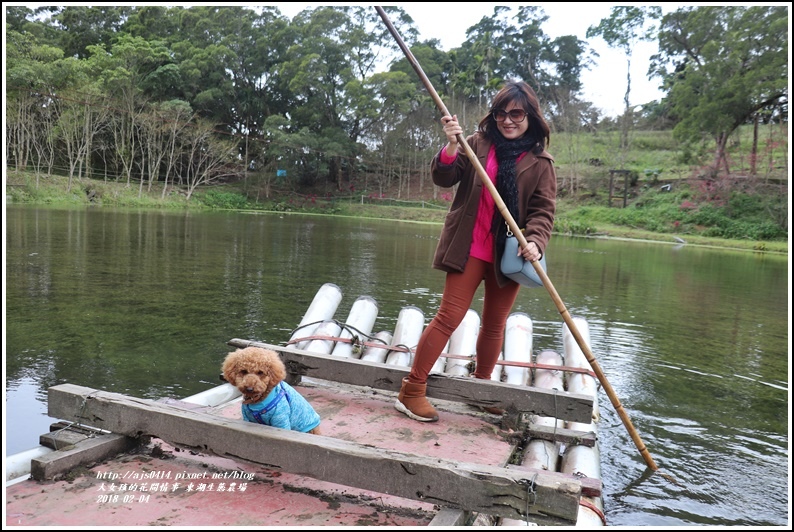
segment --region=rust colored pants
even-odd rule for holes
[[[503,344],[506,321],[517,296],[520,285],[512,281],[500,289],[496,281],[493,264],[470,257],[463,273],[447,273],[442,300],[438,312],[423,332],[418,343],[411,371],[408,378],[410,382],[417,384],[425,384],[429,374],[450,337],[460,324],[471,305],[476,291],[481,283],[485,281],[484,300],[481,321],[476,347],[476,369],[473,376],[482,379],[490,379]]]

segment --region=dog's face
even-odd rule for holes
[[[242,348],[228,354],[222,366],[222,371],[225,380],[237,388],[243,394],[243,403],[248,404],[257,403],[265,398],[286,376],[286,371],[283,363],[275,351],[255,347]]]

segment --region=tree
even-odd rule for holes
[[[545,69],[544,63],[553,62],[554,54],[548,54],[549,38],[542,29],[542,25],[549,19],[541,6],[520,6],[514,20],[518,20],[518,26],[508,28],[506,35],[505,61],[514,62],[507,72],[507,76],[514,76],[525,81],[536,89],[539,97],[546,97],[541,88],[545,87],[548,83],[549,72]]]
[[[185,32],[192,30],[190,26],[184,28],[183,33],[182,23],[185,7],[168,7],[156,5],[133,7],[120,30],[133,36],[140,37],[148,41],[159,40],[164,40],[171,44],[183,40]]]
[[[237,143],[226,139],[219,139],[215,133],[213,125],[205,120],[199,120],[191,127],[183,130],[184,140],[184,156],[183,172],[185,176],[187,188],[187,200],[191,197],[198,186],[211,184],[236,172],[237,166],[235,164]]]
[[[79,72],[77,82],[69,88],[72,92],[59,97],[57,101],[58,117],[55,130],[64,150],[69,169],[69,190],[76,171],[78,179],[90,172],[90,158],[94,149],[94,141],[96,137],[107,124],[108,108],[103,94],[97,85],[85,77],[85,72]],[[64,58],[62,69],[84,70],[85,65],[81,65],[75,58]]]
[[[559,37],[545,44],[543,55],[549,70],[543,73],[544,82],[538,91],[543,95],[550,119],[557,131],[577,131],[587,122],[584,111],[590,107],[585,103],[580,101],[579,95],[582,87],[581,80],[581,71],[590,64],[584,41],[579,40],[576,36],[569,35]]]
[[[6,30],[7,32],[12,31],[19,33],[23,33],[28,21],[27,19],[33,15],[33,10],[24,6],[14,6],[10,5],[8,6],[4,6],[5,12],[5,18]]]
[[[435,107],[429,103],[429,96],[416,90],[416,76],[399,70],[394,70],[387,73],[379,73],[372,76],[368,82],[377,95],[380,103],[380,118],[370,132],[371,144],[376,147],[376,158],[379,164],[376,172],[374,166],[369,167],[375,173],[381,192],[384,185],[389,183],[392,173],[388,170],[407,154],[416,155],[428,146],[428,138],[436,141],[435,131],[430,127],[433,121]],[[420,171],[420,185],[425,174],[427,157],[423,157]],[[406,167],[410,173],[416,169],[416,161]]]
[[[285,58],[286,51],[295,42],[295,31],[288,28],[288,21],[273,7],[266,6],[255,9],[239,6],[199,6],[167,13],[178,22],[179,32],[170,36],[176,69],[171,65],[165,65],[152,75],[151,90],[146,95],[155,96],[153,91],[165,85],[158,80],[162,79],[175,88],[164,99],[178,98],[188,102],[199,115],[217,124],[217,127],[234,135],[244,135],[255,138],[261,136],[264,121],[272,114],[286,112],[289,95],[278,75],[278,66]],[[154,17],[140,16],[131,20],[143,35],[148,35],[159,27]]]
[[[338,190],[342,189],[343,180],[350,177],[362,148],[361,141],[377,121],[379,105],[375,93],[365,82],[374,73],[379,55],[391,50],[394,45],[375,10],[361,7],[326,7],[304,10],[291,21],[299,36],[278,68],[281,79],[286,80],[293,99],[288,112],[291,133],[302,132],[301,138],[310,139],[314,152],[302,154],[305,163],[301,176],[306,184],[313,184],[320,175],[335,184]]]
[[[65,6],[54,18],[57,23],[63,30],[61,34],[62,39],[61,44],[66,57],[75,57],[83,59],[89,56],[88,46],[101,46],[108,52],[117,34],[120,27],[131,8],[127,6]]]
[[[597,26],[590,26],[585,34],[587,38],[601,36],[609,46],[621,48],[625,53],[627,64],[627,81],[624,99],[625,109],[622,123],[621,148],[625,151],[628,147],[628,135],[633,119],[632,115],[633,109],[630,103],[631,79],[630,69],[632,52],[638,42],[652,40],[656,29],[655,25],[646,26],[649,20],[658,20],[661,15],[661,8],[657,6],[646,6],[642,7],[630,6],[616,6],[611,8],[610,17],[601,20]]]
[[[185,153],[202,145],[187,131],[200,117],[210,123],[212,136],[237,142],[237,156],[226,161],[223,172],[247,178],[249,171],[288,170],[289,179],[307,187],[323,181],[343,191],[365,168],[390,178],[397,175],[404,184],[409,173],[427,177],[427,160],[443,139],[438,123],[438,110],[372,6],[326,6],[303,10],[290,22],[273,6],[255,7],[201,5],[187,8],[149,5],[140,7],[45,6],[9,10],[6,53],[8,161],[23,168],[33,163],[39,168],[62,165],[78,176],[104,166],[104,175],[132,181],[195,182],[194,159]],[[580,71],[586,67],[583,43],[571,35],[551,41],[540,29],[546,18],[541,7],[495,7],[492,14],[469,29],[467,43],[447,54],[435,39],[420,43],[412,19],[399,6],[384,7],[434,86],[467,129],[472,132],[500,84],[508,78],[526,78],[551,110],[560,130],[574,129],[586,106],[579,103]],[[379,75],[375,70],[394,57],[388,77]],[[70,48],[65,60],[57,45]]]
[[[55,80],[53,74],[52,64],[62,58],[63,52],[58,48],[40,43],[32,34],[8,30],[6,34],[6,63],[5,67],[6,81],[6,160],[13,161],[17,170],[25,170],[31,160],[38,172],[44,165],[51,169],[54,158],[53,133],[51,128],[55,120],[53,93]]]
[[[663,17],[659,37],[659,54],[653,58],[655,72],[663,78],[665,87],[669,90],[667,100],[671,111],[679,121],[672,132],[682,141],[695,142],[708,135],[716,142],[711,174],[716,175],[722,165],[729,174],[730,170],[725,150],[729,137],[741,124],[748,123],[756,112],[788,101],[788,7],[782,6],[722,7],[683,7]],[[663,61],[672,63],[675,68],[669,73]]]
[[[534,88],[542,102],[548,109],[550,120],[558,122],[555,126],[559,129],[566,127],[559,118],[563,110],[581,109],[578,94],[581,89],[580,72],[588,66],[589,60],[584,42],[572,35],[551,39],[542,31],[542,26],[548,19],[543,9],[537,6],[521,6],[514,12],[507,6],[496,6],[491,16],[484,17],[467,31],[467,40],[458,48],[449,52],[449,85],[456,96],[463,95],[473,102],[480,111],[478,118],[486,110],[493,96],[505,80],[517,78],[526,81]]]
[[[164,164],[162,197],[166,197],[166,192],[168,188],[169,181],[177,172],[177,163],[181,150],[181,138],[183,131],[191,125],[193,118],[193,112],[188,103],[180,100],[172,100],[172,101],[160,103],[157,107],[160,114],[163,118],[164,140]]]
[[[459,75],[463,75],[468,80],[467,85],[477,93],[467,96],[476,96],[478,106],[482,107],[488,105],[502,83],[511,73],[514,62],[504,60],[511,54],[505,53],[508,40],[512,27],[507,18],[511,8],[504,6],[495,6],[492,16],[484,17],[476,24],[467,29],[466,35],[467,39],[456,52],[456,59]]]
[[[423,83],[404,56],[393,63],[387,77],[376,73],[369,81],[377,87],[378,100],[381,107],[380,118],[375,125],[377,136],[375,157],[381,163],[376,176],[380,191],[391,182],[392,177],[419,174],[420,192],[429,173],[428,160],[433,156],[428,151],[436,148],[440,140],[438,122],[440,112]],[[423,42],[418,42],[409,48],[432,85],[442,97],[449,111],[457,116],[464,128],[470,127],[472,123],[468,119],[470,105],[475,107],[481,89],[471,82],[471,78],[456,71],[455,52],[447,53],[439,49],[439,41],[433,39]],[[403,167],[405,172],[400,174],[390,169]]]
[[[128,185],[131,180],[133,169],[136,165],[142,169],[143,163],[139,120],[145,109],[145,100],[142,88],[147,77],[160,66],[169,62],[171,57],[161,41],[150,42],[141,38],[123,34],[109,52],[98,46],[89,46],[90,57],[89,61],[99,74],[103,88],[109,97],[114,99],[119,109],[111,119],[111,129],[116,147],[116,154],[123,168]]]

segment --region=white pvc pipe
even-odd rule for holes
[[[340,288],[336,285],[332,283],[326,283],[321,286],[298,326],[290,338],[290,342],[297,339],[312,336],[321,322],[332,319],[333,316],[342,298],[342,293]],[[298,342],[295,346],[299,349],[304,349],[308,345],[309,341]]]
[[[561,444],[555,442],[534,438],[526,444],[521,464],[526,467],[554,472],[558,470]],[[563,383],[562,370],[548,370],[536,368],[534,372],[534,377],[532,381],[532,386],[537,388],[563,390]],[[538,364],[551,365],[562,365],[562,357],[554,351],[545,350],[537,354],[535,362]],[[537,425],[554,427],[556,423],[559,428],[564,426],[564,421],[551,417],[532,415],[532,422]],[[503,519],[500,526],[527,526],[527,521],[514,519]]]
[[[413,352],[417,345],[424,326],[424,314],[419,308],[412,306],[405,307],[400,311],[393,335],[393,346],[401,346],[401,348],[408,348],[412,352],[407,352],[401,349],[390,351],[386,359],[386,363],[407,367],[411,366],[413,359]]]
[[[532,321],[526,313],[517,312],[512,314],[506,320],[504,354],[506,361],[524,362],[529,363],[531,360],[533,343],[532,338],[533,330]],[[505,366],[503,370],[506,376],[505,382],[517,385],[529,385],[531,376],[529,368],[524,368],[513,366]]]
[[[503,365],[497,364],[494,368],[491,376],[491,380],[499,382],[502,380],[503,372]],[[498,359],[500,361],[504,361],[504,353],[500,352]]]
[[[563,344],[565,351],[565,365],[578,368],[592,369],[584,354],[566,324],[563,323]],[[586,373],[580,373],[568,372],[566,379],[568,392],[588,395],[597,399],[598,383],[596,378]],[[586,320],[580,317],[573,317],[574,324],[589,349],[590,343],[589,325]],[[593,410],[593,421],[596,422],[601,418],[597,400],[594,401]]]
[[[532,467],[553,471],[557,471],[560,449],[560,444],[551,441],[532,439],[527,446],[522,464]],[[533,386],[539,388],[550,390],[564,391],[563,374],[562,370],[552,370],[536,368],[534,372]],[[550,350],[542,350],[536,357],[535,363],[545,365],[562,366],[562,356],[555,352]],[[535,425],[560,428],[564,428],[564,421],[555,417],[532,415],[532,421]]]
[[[561,465],[560,471],[566,474],[596,479],[601,479],[601,473],[600,462],[598,458],[599,452],[597,441],[593,447],[581,445],[576,445],[568,446],[564,454]],[[595,431],[595,426],[591,428]]]
[[[558,466],[560,445],[554,442],[536,438],[531,440],[527,443],[524,451],[525,455],[522,462],[522,465],[539,470],[556,471]]]
[[[599,445],[596,438],[595,446],[591,447],[580,445],[568,446],[563,455],[560,466],[560,471],[567,474],[601,479],[600,452]],[[588,374],[568,372],[566,379],[568,392],[589,395],[594,398],[592,423],[583,423],[569,422],[565,425],[572,430],[591,431],[597,434],[597,423],[599,419],[598,397],[597,393],[598,389],[596,378]],[[566,366],[592,369],[584,354],[566,324],[563,324],[563,343],[565,351]],[[580,506],[576,526],[586,528],[600,527],[604,525],[600,515],[588,507]],[[585,319],[580,317],[573,317],[574,324],[588,348],[590,347],[589,325]],[[603,513],[603,502],[601,497],[582,497]]]
[[[330,320],[323,321],[314,331],[312,335],[320,336],[324,336],[332,338],[338,338],[341,331],[341,327],[336,321]],[[321,354],[330,354],[333,349],[335,344],[335,340],[321,339],[314,339],[309,341],[304,350]]]
[[[31,449],[11,455],[5,458],[5,477],[6,485],[29,478],[31,465],[31,460],[41,457],[53,452],[53,449],[45,446],[38,446]]]
[[[563,373],[562,369],[554,369],[536,368],[534,372],[533,386],[548,389],[564,390]],[[553,366],[563,366],[563,361],[562,356],[553,350],[544,349],[537,354],[535,362],[540,365]]]
[[[371,333],[373,327],[378,313],[378,306],[375,300],[369,296],[360,296],[354,303],[344,324],[352,328],[352,330],[343,326],[339,337],[343,339],[352,339],[355,335],[361,341],[365,341],[367,336]],[[348,358],[360,358],[362,351],[354,352],[354,344],[343,341],[338,341],[331,354],[335,356],[340,356]]]
[[[236,387],[228,383],[223,384],[183,399],[182,401],[194,404],[212,407],[222,404],[237,398],[242,395]]]
[[[374,335],[375,340],[370,340],[371,343],[377,344],[379,339],[383,344],[383,347],[375,346],[368,346],[364,351],[360,359],[373,362],[384,363],[389,352],[389,348],[392,344],[392,334],[387,331],[381,331]]]
[[[563,322],[562,336],[565,355],[565,366],[590,368],[590,365],[569,328],[567,323]],[[589,348],[590,342],[589,325],[585,319],[581,317],[575,316],[571,318],[585,343]]]
[[[449,347],[450,343],[448,339],[445,345],[440,356],[436,361],[431,369],[430,373],[443,373],[445,368],[447,359],[444,355],[449,353]]]
[[[578,509],[577,520],[575,526],[589,530],[595,527],[602,527],[606,526],[600,515],[588,507],[580,505]],[[582,500],[589,502],[599,509],[603,515],[603,505],[601,497],[594,498],[586,496],[582,496]]]
[[[564,391],[563,370],[535,368],[534,373],[534,377],[532,381],[532,386],[543,389],[552,390]],[[550,366],[562,366],[563,363],[562,356],[556,352],[551,350],[543,350],[536,355],[535,363]],[[538,425],[545,426],[554,427],[556,422],[558,428],[563,428],[563,420],[549,416],[533,416],[533,423]]]
[[[476,346],[480,325],[480,318],[476,311],[472,309],[468,309],[463,319],[459,325],[449,338],[449,344],[448,353],[456,355],[473,357],[476,353]],[[451,375],[467,376],[471,373],[468,368],[469,360],[447,358],[445,366],[444,373]]]
[[[581,423],[569,422],[567,426],[573,430],[590,430],[595,431],[595,423],[599,421],[598,394],[598,384],[596,378],[587,373],[566,372],[567,392],[593,396],[593,415],[591,423]],[[563,325],[563,343],[565,350],[565,356],[566,366],[591,369],[590,365],[566,324]],[[573,317],[574,323],[586,345],[590,346],[589,324],[581,317]]]
[[[569,446],[565,451],[559,468],[562,473],[596,479],[601,479],[600,456],[599,445],[597,441],[593,447],[589,447],[581,445]],[[580,505],[577,518],[576,526],[586,528],[605,526],[600,515],[591,509]],[[603,502],[602,497],[590,497],[581,497],[591,503],[603,513]],[[592,424],[591,430],[596,430],[596,425]]]

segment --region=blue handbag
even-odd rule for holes
[[[501,259],[500,267],[503,274],[507,277],[521,285],[529,288],[543,286],[543,283],[531,262],[525,260],[522,256],[518,255],[518,241],[508,226],[505,247]],[[545,253],[539,262],[545,273],[546,270]]]

